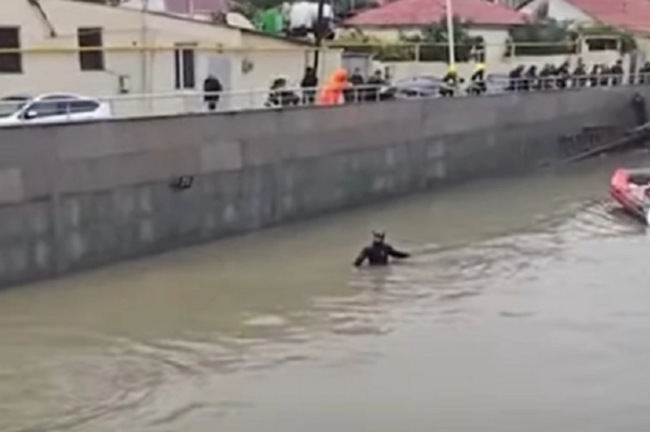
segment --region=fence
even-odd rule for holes
[[[573,56],[605,52],[621,54],[617,44],[597,46],[589,43],[589,39],[584,40],[551,42],[514,42],[506,40],[500,43],[488,43],[482,42],[478,44],[474,41],[457,41],[454,46],[455,61],[459,62],[484,61],[488,58],[493,59],[499,58],[504,59],[519,57]],[[352,39],[331,42],[327,47],[344,49],[349,52],[372,54],[379,61],[394,62],[398,61],[409,62],[448,62],[448,44],[444,42],[433,43],[429,42],[397,41],[393,42],[381,41],[356,41]]]
[[[317,104],[318,88],[285,88],[280,90],[256,89],[208,94],[198,91],[178,93],[117,95],[96,98],[52,96],[48,99],[33,100],[25,99],[0,100],[0,126],[21,125],[108,118],[129,118],[145,116],[162,116],[198,113],[221,112],[313,106]],[[480,84],[470,82],[451,87],[434,78],[419,78],[395,82],[390,85],[365,85],[349,87],[344,94],[344,103],[375,103],[389,100],[433,98],[448,96],[459,97],[480,97],[515,92],[550,91],[570,91],[588,87],[605,87],[621,85],[650,85],[650,72],[649,74],[576,76],[561,77],[557,76],[513,79],[503,75],[490,75]],[[206,96],[218,96],[213,111],[206,100]]]
[[[201,88],[203,79],[210,73],[216,75],[226,89],[266,89],[274,78],[284,74],[290,86],[299,86],[305,67],[313,64],[315,47],[309,46],[257,48],[253,47],[225,48],[217,44],[196,44],[185,46],[166,45],[154,46],[112,46],[84,48],[71,46],[39,47],[35,46],[18,49],[0,49],[0,88],[4,89],[2,96],[18,93],[34,95],[52,92],[68,91],[89,95],[124,94],[164,94],[176,91],[191,93]],[[350,70],[359,65],[366,76],[374,70],[386,71],[391,78],[399,79],[415,75],[443,75],[448,67],[445,63],[424,61],[416,55],[413,61],[379,62],[372,58],[373,50],[419,50],[434,47],[444,50],[443,44],[411,43],[385,43],[379,44],[337,41],[335,46],[344,47],[347,54],[363,51],[370,57],[354,64],[341,57],[341,50],[324,48],[320,57],[319,77],[322,84],[334,68],[346,63]],[[574,61],[580,56],[588,64],[600,63],[611,64],[621,56],[617,51],[599,51],[572,56],[539,56],[487,58],[488,71],[495,73],[507,73],[518,64],[542,66],[546,63],[558,64],[568,59]],[[261,106],[265,98],[261,92],[253,96],[232,98],[221,103],[224,109],[238,109],[242,106]],[[175,96],[164,104],[157,99],[155,105],[170,105],[162,111],[179,111],[188,105],[192,107],[202,105],[194,101],[179,103],[187,97]],[[133,113],[156,112],[161,108],[152,106],[151,98],[138,97],[140,102],[130,104]],[[463,75],[470,74],[474,64],[458,62],[458,70]],[[501,54],[505,45],[488,43],[483,46],[488,50],[499,47]],[[520,44],[524,46],[549,46],[549,44]],[[12,71],[2,70],[12,66]]]

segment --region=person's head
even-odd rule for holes
[[[305,68],[305,75],[309,75],[307,76],[314,74],[314,70],[313,68],[308,66],[308,67]]]
[[[376,230],[372,232],[373,243],[376,244],[383,244],[385,240],[385,232]]]
[[[343,68],[339,68],[334,72],[332,77],[334,82],[339,84],[346,83],[348,80],[348,75],[347,71]]]

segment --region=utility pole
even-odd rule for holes
[[[318,77],[319,60],[322,43],[325,31],[323,20],[324,10],[324,6],[325,0],[319,0],[318,3],[317,19],[314,27],[315,45],[314,59],[313,66],[314,72]]]
[[[446,0],[446,16],[448,40],[448,46],[449,66],[455,66],[455,33],[453,17],[452,0]]]

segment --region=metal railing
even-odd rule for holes
[[[402,48],[421,49],[438,47],[447,49],[447,42],[438,42],[397,40],[393,41],[380,39],[360,40],[346,37],[329,41],[319,48],[312,45],[310,40],[304,40],[305,44],[289,47],[276,46],[272,47],[232,46],[208,41],[198,41],[187,45],[163,44],[151,45],[109,44],[101,46],[81,47],[77,45],[76,35],[68,39],[69,44],[53,45],[43,43],[11,48],[7,47],[0,48],[0,54],[76,54],[84,52],[121,53],[142,53],[171,52],[181,49],[188,49],[198,52],[203,52],[224,54],[253,53],[294,53],[298,51],[308,52],[346,49],[383,48]],[[454,46],[458,49],[471,48],[489,48],[548,49],[548,54],[538,53],[533,55],[569,54],[579,52],[584,45],[588,45],[593,40],[599,40],[610,39],[615,42],[621,38],[602,36],[591,36],[574,40],[547,42],[516,42],[512,41],[495,43],[485,41],[479,44],[473,41],[456,41]],[[591,52],[617,50],[617,46],[613,45],[600,49],[595,49]]]
[[[257,89],[226,91],[215,93],[206,93],[199,91],[174,92],[158,94],[136,94],[101,96],[97,97],[83,96],[79,99],[19,100],[0,99],[0,125],[29,124],[108,118],[129,118],[153,116],[169,116],[187,114],[230,112],[253,110],[269,110],[296,107],[307,107],[318,106],[318,96],[323,88],[302,88],[288,87],[275,90]],[[465,79],[454,86],[432,77],[416,77],[411,80],[399,80],[391,84],[350,86],[343,92],[341,103],[352,104],[375,103],[398,99],[402,100],[453,97],[478,97],[516,92],[520,93],[574,90],[584,88],[641,85],[650,85],[650,73],[633,75],[557,76],[512,79],[505,75],[488,75],[484,81],[472,82]],[[98,108],[85,112],[83,106]]]

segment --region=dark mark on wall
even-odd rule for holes
[[[179,191],[188,189],[192,187],[194,178],[193,176],[181,176],[173,179],[170,183],[170,188]]]

